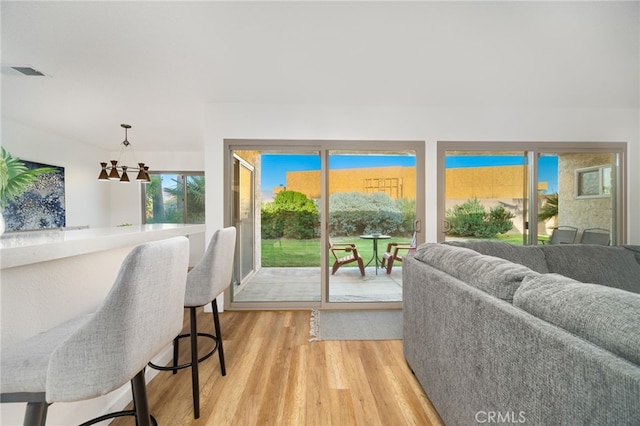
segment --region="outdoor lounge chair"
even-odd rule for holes
[[[588,228],[583,231],[580,242],[582,244],[610,245],[610,232],[608,229],[600,228]]]
[[[397,261],[402,262],[404,256],[411,255],[415,252],[417,245],[417,232],[413,233],[412,241],[404,244],[400,243],[388,243],[387,248],[383,256],[381,267],[386,268],[387,274],[391,273],[394,262]]]
[[[577,228],[572,226],[559,226],[554,228],[551,236],[549,240],[549,245],[562,244],[574,244],[577,233]]]
[[[365,276],[365,269],[363,260],[357,251],[356,245],[352,243],[341,243],[333,244],[329,239],[330,250],[335,260],[332,269],[332,275],[334,275],[340,266],[354,262],[357,262],[362,276]]]

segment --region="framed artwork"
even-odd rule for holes
[[[25,192],[6,204],[2,213],[4,217],[7,232],[15,231],[44,229],[66,227],[65,194],[65,182],[64,167],[21,160],[29,170],[44,167],[50,167],[56,170],[52,173],[45,173],[38,176],[37,180],[28,187]]]

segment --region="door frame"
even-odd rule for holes
[[[316,151],[322,156],[323,164],[321,171],[321,201],[320,205],[321,217],[325,221],[321,228],[321,247],[328,239],[326,220],[328,216],[328,187],[326,163],[326,157],[330,151],[345,151],[348,146],[354,151],[376,151],[382,153],[387,152],[391,153],[401,151],[414,151],[416,158],[416,219],[425,224],[425,142],[414,140],[391,140],[387,141],[375,140],[323,140],[224,139],[224,220],[225,226],[233,225],[230,206],[233,201],[233,190],[229,181],[232,171],[233,152],[238,150],[253,151],[278,151],[289,152],[297,150]],[[398,309],[402,307],[402,302],[328,302],[329,282],[329,262],[327,250],[322,250],[321,255],[322,272],[321,277],[321,302],[277,302],[271,303],[267,306],[264,302],[231,302],[230,288],[225,291],[225,309],[247,310],[256,309],[301,309],[310,308],[333,309]],[[425,238],[423,229],[418,235],[418,244],[423,243]]]

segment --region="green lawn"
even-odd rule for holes
[[[320,239],[305,240],[285,239],[263,239],[261,247],[262,261],[262,267],[299,267],[320,266]],[[360,239],[358,236],[352,237],[332,238],[333,243],[355,243],[358,251],[366,263],[373,257],[373,244],[371,240]],[[409,243],[410,238],[406,238],[394,237],[394,238],[378,241],[378,252],[380,259],[389,242]],[[357,267],[355,262],[351,265],[345,265],[344,267],[352,266]],[[333,258],[330,254],[330,263],[333,264]]]
[[[262,267],[311,267],[320,265],[320,239],[303,240],[289,239],[263,239],[261,244],[262,262]],[[366,264],[373,256],[373,244],[371,240],[360,239],[358,236],[350,237],[332,238],[333,243],[355,243],[359,254],[363,257]],[[378,241],[378,249],[379,257],[381,258],[389,242],[395,242],[409,244],[410,238],[395,237],[390,239]],[[517,245],[522,245],[522,235],[504,235],[498,237],[497,240]],[[544,235],[539,235],[539,241],[547,241],[550,236]],[[344,267],[358,267],[355,262]],[[333,264],[333,256],[329,253],[330,264]]]

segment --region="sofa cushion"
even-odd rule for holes
[[[471,249],[442,244],[423,244],[417,249],[415,258],[431,266],[449,274],[460,280],[493,296],[509,302],[513,301],[513,295],[525,276],[537,273],[524,266],[496,257],[481,254]]]
[[[511,244],[500,241],[475,240],[473,241],[449,241],[444,244],[446,244],[469,248],[485,255],[499,257],[525,266],[539,273],[548,273],[549,271],[544,253],[538,246],[527,246]]]
[[[513,304],[539,318],[549,322],[626,359],[636,364],[640,364],[640,295],[626,291],[596,284],[582,283],[557,274],[546,274],[525,277],[521,285],[514,294]]]
[[[558,273],[585,283],[594,283],[625,290],[640,293],[640,265],[637,261],[632,250],[621,247],[614,247],[580,244],[572,244],[568,245],[560,245],[538,246],[545,254],[549,272]]]
[[[624,248],[632,252],[637,262],[640,264],[640,245],[623,245]]]

